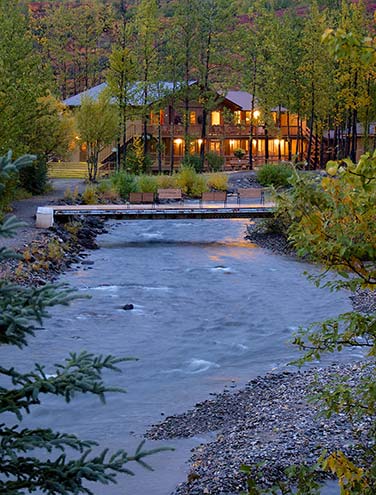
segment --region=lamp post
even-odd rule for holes
[[[116,172],[119,172],[119,152],[118,147],[113,147],[112,150],[112,152],[116,154]]]

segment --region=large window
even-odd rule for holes
[[[159,122],[162,126],[164,124],[165,116],[163,109],[158,112],[151,112],[150,115],[150,123],[154,125],[159,125]]]
[[[220,141],[210,141],[210,151],[215,152],[215,153],[220,154],[221,150],[221,145]]]
[[[238,125],[241,124],[241,111],[234,111],[234,124]]]
[[[212,111],[211,114],[211,125],[217,125],[217,126],[221,125],[221,116],[219,111]]]

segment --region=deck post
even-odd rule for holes
[[[54,222],[54,212],[53,208],[47,207],[39,207],[37,208],[36,219],[36,227],[39,228],[48,228],[53,226]]]

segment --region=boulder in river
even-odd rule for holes
[[[122,307],[123,310],[132,310],[134,309],[134,305],[130,303],[131,304],[126,304],[123,306]]]

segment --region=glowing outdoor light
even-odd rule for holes
[[[182,143],[182,139],[178,138],[174,140],[175,144],[177,145],[181,145]]]
[[[198,139],[197,141],[199,146],[201,146],[203,142],[203,140],[202,139]]]
[[[257,119],[260,117],[260,111],[256,110],[253,112],[253,115],[256,120]]]

